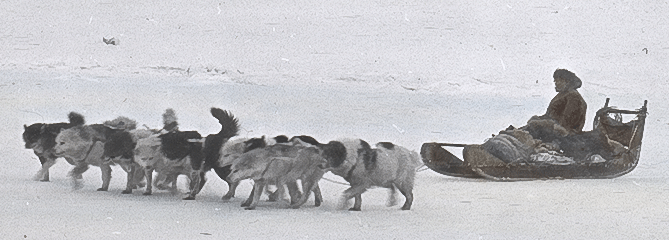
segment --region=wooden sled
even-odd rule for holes
[[[604,107],[600,110],[595,118],[593,129],[600,128],[610,140],[614,140],[624,145],[626,151],[612,158],[599,162],[590,162],[577,159],[571,164],[556,164],[517,162],[506,163],[484,150],[481,144],[424,143],[421,148],[421,156],[426,166],[434,171],[448,176],[470,178],[484,178],[496,181],[518,181],[548,179],[600,179],[615,178],[629,173],[637,166],[639,159],[647,109],[647,101],[644,101],[644,106],[637,110],[621,110],[608,107],[609,98]],[[637,118],[624,124],[620,118],[611,118],[609,114],[635,114]],[[462,147],[464,161],[444,149],[445,146],[450,147]]]

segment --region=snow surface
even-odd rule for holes
[[[608,1],[494,1],[483,3],[464,1],[273,1],[269,2],[225,1],[116,1],[112,0],[49,2],[0,0],[0,93],[2,160],[5,165],[0,170],[0,235],[7,239],[435,239],[662,239],[669,233],[669,184],[666,143],[669,131],[666,66],[669,54],[669,3],[657,1],[612,2]],[[144,197],[139,189],[131,195],[121,195],[126,175],[116,166],[109,192],[95,192],[101,183],[99,169],[92,168],[84,174],[84,188],[74,191],[66,175],[71,167],[61,159],[51,170],[51,183],[31,181],[40,166],[32,151],[23,149],[22,124],[65,121],[70,110],[84,114],[88,123],[99,123],[123,115],[151,127],[160,127],[163,110],[174,107],[182,130],[196,130],[205,135],[219,131],[219,124],[209,113],[210,106],[229,110],[240,119],[243,137],[308,134],[323,142],[344,137],[361,138],[369,142],[390,141],[417,151],[424,142],[478,143],[510,125],[521,126],[533,115],[542,114],[554,94],[552,74],[556,68],[568,68],[585,82],[580,90],[588,104],[588,122],[608,96],[613,106],[633,110],[649,100],[640,164],[631,174],[612,180],[559,180],[503,183],[447,177],[428,170],[417,173],[414,204],[411,212],[385,206],[387,191],[378,187],[363,194],[362,213],[335,209],[340,195],[347,186],[321,180],[325,201],[322,207],[313,208],[313,199],[297,211],[278,203],[262,202],[256,211],[246,211],[238,206],[251,190],[251,182],[243,182],[231,202],[220,201],[228,186],[213,173],[207,175],[209,181],[195,201],[181,201],[182,195],[159,191]],[[120,45],[104,45],[102,38],[117,37]],[[337,181],[344,180],[329,173],[326,178]]]

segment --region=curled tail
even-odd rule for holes
[[[218,108],[211,108],[211,112],[212,116],[216,118],[221,125],[221,130],[216,134],[212,134],[206,137],[203,151],[205,160],[204,167],[205,171],[217,166],[217,163],[220,157],[220,150],[227,141],[234,136],[238,135],[239,128],[238,121],[232,114],[228,112]]]
[[[223,138],[230,138],[238,135],[239,127],[238,120],[232,114],[227,111],[217,108],[211,108],[211,112],[212,116],[218,120],[222,127],[220,131],[217,135],[221,136]]]
[[[164,126],[163,129],[169,132],[173,130],[178,130],[178,124],[176,115],[175,111],[171,108],[167,108],[162,116],[163,118],[163,122]]]
[[[110,121],[106,121],[102,124],[113,129],[132,130],[136,129],[136,125],[137,125],[136,121],[123,116],[120,116],[115,119]]]
[[[69,121],[71,126],[84,125],[85,123],[85,121],[83,115],[80,114],[75,112],[70,112],[68,115]]]

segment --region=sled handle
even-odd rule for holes
[[[433,144],[440,146],[453,147],[464,147],[472,144],[462,144],[446,143],[440,143],[432,142],[434,143],[430,143]]]
[[[599,116],[596,115],[593,121],[593,129],[596,129],[598,127],[599,123]],[[605,105],[604,103],[604,108],[607,108],[609,104],[610,98],[606,98]]]

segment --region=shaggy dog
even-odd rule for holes
[[[73,112],[68,113],[69,123],[36,123],[29,126],[24,125],[23,140],[24,140],[26,149],[32,149],[39,159],[42,167],[35,176],[34,179],[44,182],[49,182],[49,168],[55,164],[55,160],[58,158],[54,153],[54,147],[56,144],[56,136],[60,133],[62,129],[67,129],[75,126],[82,125],[85,123],[83,115]],[[72,160],[65,158],[69,163],[73,164]]]
[[[135,161],[144,168],[147,185],[144,195],[152,195],[152,176],[154,170],[161,174],[168,176],[183,174],[189,178],[190,184],[190,188],[189,196],[184,199],[190,200],[194,199],[199,189],[195,186],[199,186],[203,157],[202,150],[201,135],[195,131],[188,131],[184,132],[178,131],[174,131],[159,135],[153,135],[147,138],[139,139],[134,150]]]
[[[421,166],[420,158],[418,154],[407,149],[387,142],[378,143],[373,150],[368,143],[362,140],[356,139],[352,140],[334,141],[319,147],[323,149],[328,149],[337,157],[332,157],[328,158],[328,170],[330,170],[335,174],[342,177],[350,183],[351,187],[344,191],[341,204],[342,207],[346,207],[349,199],[355,198],[354,206],[348,210],[355,211],[361,211],[361,194],[371,187],[376,186],[387,188],[391,190],[389,205],[395,205],[395,187],[407,198],[401,210],[410,210],[413,199],[413,188],[416,169]]]
[[[222,200],[228,200],[233,197],[239,182],[230,181],[228,178],[232,163],[243,154],[255,149],[263,148],[277,144],[287,144],[305,146],[311,146],[319,143],[313,137],[305,136],[297,136],[290,139],[283,135],[280,135],[272,138],[267,138],[263,136],[260,138],[240,138],[231,140],[224,144],[220,152],[218,161],[213,164],[219,168],[214,168],[219,176],[229,184],[229,189],[226,195],[223,196]],[[302,195],[296,182],[289,182],[285,184],[291,195],[291,201],[294,202]],[[322,202],[322,197],[320,193],[320,189],[317,184],[315,187],[315,205],[319,207]],[[270,202],[278,200],[283,192],[276,191],[274,192],[268,192]],[[255,188],[251,192],[247,200],[242,203],[242,208],[250,205],[254,196]],[[274,183],[267,183],[267,185],[274,185]],[[282,185],[277,187],[283,188]],[[295,139],[305,140],[299,141]]]
[[[232,172],[229,176],[230,180],[234,182],[238,182],[244,179],[254,179],[254,184],[253,197],[250,203],[246,208],[248,210],[254,209],[257,205],[259,198],[266,184],[270,183],[274,183],[278,186],[282,186],[291,182],[296,182],[301,179],[303,190],[308,193],[316,190],[320,195],[320,191],[316,189],[317,183],[321,178],[325,172],[323,169],[327,162],[321,155],[321,151],[314,147],[307,147],[288,144],[276,144],[265,148],[256,149],[243,154],[235,160],[231,168]],[[309,194],[303,194],[298,201],[291,202],[291,208],[298,208],[307,201]],[[279,187],[277,191],[283,193],[283,187]],[[294,191],[290,199],[296,199]]]
[[[213,158],[214,154],[208,155],[205,165],[211,168],[213,168],[219,177],[228,183],[229,188],[227,193],[221,198],[224,200],[228,200],[234,197],[239,182],[230,181],[228,177],[231,171],[231,164],[240,156],[245,153],[252,150],[261,148],[278,143],[287,142],[287,137],[283,136],[278,136],[274,138],[267,138],[264,136],[260,138],[238,138],[227,141],[221,146],[217,154],[218,158]],[[214,148],[210,148],[212,151]]]
[[[130,193],[136,186],[133,169],[135,168],[134,163],[127,154],[118,158],[111,158],[105,155],[105,144],[110,140],[122,132],[132,129],[135,125],[134,121],[121,117],[116,120],[105,124],[80,125],[67,129],[60,132],[56,138],[56,145],[54,149],[56,156],[68,158],[72,160],[75,166],[71,171],[73,178],[75,189],[82,187],[80,182],[75,178],[87,170],[89,165],[100,166],[102,173],[102,178],[103,184],[97,191],[107,191],[108,189],[111,177],[111,165],[118,164],[128,173],[128,180],[124,193]]]

